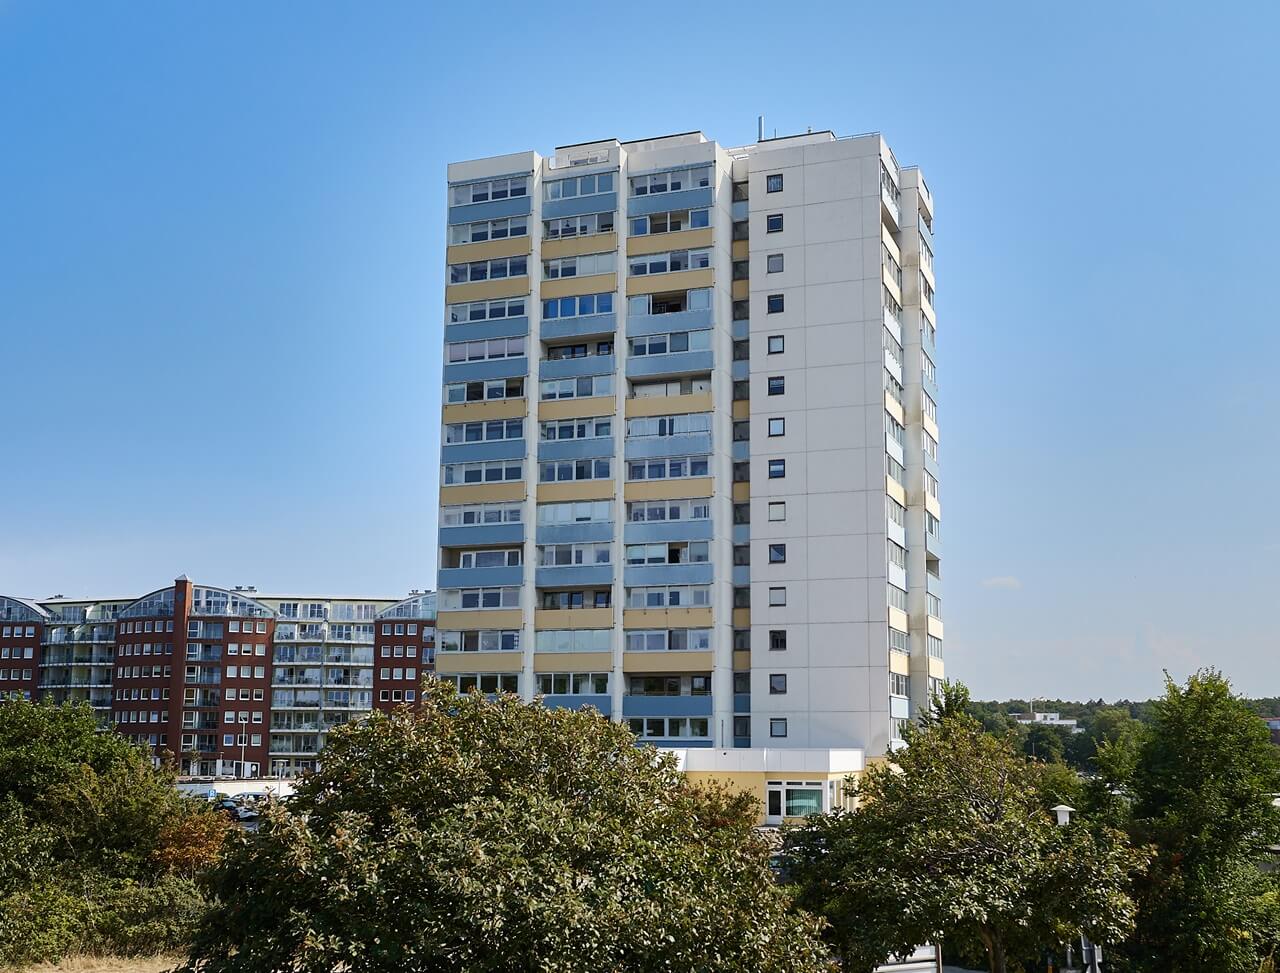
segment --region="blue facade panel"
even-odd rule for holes
[[[736,544],[744,544],[750,541],[750,524],[734,524],[732,528],[732,541]]]
[[[922,386],[936,404],[939,402],[939,396],[938,389],[935,383],[922,376]]]
[[[442,588],[482,587],[501,587],[520,586],[523,582],[523,566],[508,567],[478,568],[441,568],[438,573],[438,585]]]
[[[750,565],[733,565],[731,575],[733,584],[741,586],[749,584],[751,579],[750,574]]]
[[[542,697],[543,706],[554,709],[566,709],[579,710],[591,707],[606,716],[611,716],[611,697],[607,695],[557,695],[549,694]]]
[[[441,452],[442,464],[525,458],[527,445],[525,439],[507,439],[487,442],[467,443],[443,446]]]
[[[627,314],[626,331],[628,337],[696,330],[710,330],[713,326],[713,311],[709,308],[658,314]]]
[[[750,445],[749,441],[736,440],[731,443],[731,458],[735,461],[744,461],[750,459]]]
[[[611,313],[564,318],[543,319],[540,326],[540,337],[544,340],[553,340],[566,338],[596,336],[616,333],[616,315]]]
[[[930,534],[926,531],[925,538],[925,545],[927,552],[940,557],[942,554],[942,547],[940,538],[935,534]]]
[[[691,520],[687,521],[647,522],[629,522],[624,525],[624,544],[665,543],[683,541],[710,541],[713,537],[713,526],[711,520]]]
[[[751,746],[751,737],[734,737],[733,747],[739,749],[749,749]]]
[[[539,525],[536,529],[536,544],[553,544],[607,542],[612,540],[614,535],[614,524],[609,522]]]
[[[712,369],[714,362],[713,352],[708,350],[633,357],[628,357],[626,365],[626,377],[633,378],[656,377],[708,371]]]
[[[439,542],[441,547],[475,546],[484,546],[500,544],[524,544],[524,525],[520,523],[497,524],[451,527],[442,527],[439,531]]]
[[[519,316],[445,325],[445,341],[449,343],[493,338],[523,336],[529,333],[529,316]]]
[[[669,436],[648,436],[626,439],[625,444],[625,456],[627,460],[680,456],[710,455],[711,449],[711,433],[692,433]]]
[[[732,202],[731,209],[731,217],[734,222],[749,219],[749,210],[750,204],[749,200],[738,200]]]
[[[539,381],[611,374],[616,370],[616,356],[611,355],[593,355],[576,358],[568,358],[556,360],[545,360],[540,363],[539,374]]]
[[[751,697],[750,693],[736,693],[734,696],[734,706],[733,710],[735,714],[746,714],[751,712]]]
[[[449,208],[448,223],[459,224],[523,215],[529,215],[532,211],[532,202],[530,196],[524,196],[453,206]]]
[[[663,696],[623,695],[623,718],[658,717],[702,717],[712,715],[712,699],[711,695],[685,696]]]
[[[710,207],[713,202],[713,190],[709,187],[704,187],[654,195],[630,196],[627,203],[627,217],[640,216],[670,211]]]
[[[750,333],[750,324],[749,320],[735,320],[731,322],[731,333],[734,340],[748,340]]]
[[[750,361],[744,360],[736,360],[731,362],[731,378],[734,380],[745,380],[750,378]]]
[[[539,461],[568,460],[613,457],[615,445],[613,437],[598,437],[587,439],[557,440],[541,442],[538,447],[537,456]]]
[[[937,461],[926,453],[923,456],[923,468],[932,475],[936,479],[940,479],[940,472]]]
[[[711,584],[713,580],[714,572],[713,565],[709,563],[687,564],[633,565],[624,566],[624,585],[631,586]]]
[[[926,591],[940,597],[942,596],[942,583],[940,578],[930,572],[926,571]]]
[[[529,375],[529,361],[527,356],[483,361],[448,364],[443,367],[443,380],[445,384],[503,378],[523,377]]]
[[[596,585],[612,585],[614,576],[613,564],[592,564],[590,565],[578,565],[543,567],[537,568],[535,574],[535,584],[540,587],[570,587]]]
[[[617,194],[614,192],[575,197],[567,199],[547,200],[543,202],[541,215],[544,220],[617,211]]]

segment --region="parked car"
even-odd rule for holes
[[[215,802],[215,808],[228,816],[234,821],[243,821],[256,820],[259,816],[258,811],[231,798],[223,798]]]

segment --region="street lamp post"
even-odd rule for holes
[[[240,726],[239,742],[240,748],[240,776],[242,779],[248,776],[246,771],[245,762],[245,749],[247,741],[247,731],[249,719],[247,712],[241,712],[238,717],[238,722]]]

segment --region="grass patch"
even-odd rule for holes
[[[79,956],[66,958],[59,964],[42,963],[24,968],[22,973],[163,973],[174,968],[182,962],[184,958],[177,956],[160,956],[148,958],[123,958]]]

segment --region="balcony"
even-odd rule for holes
[[[447,384],[522,377],[529,375],[529,360],[527,356],[522,356],[481,361],[446,364],[443,370],[443,382]]]
[[[538,587],[565,588],[611,586],[614,578],[614,564],[597,564],[555,565],[537,567],[535,571],[535,583]]]
[[[708,308],[681,309],[664,313],[641,314],[629,313],[626,322],[626,337],[637,337],[645,335],[711,329],[713,325],[713,309]]]
[[[580,710],[590,706],[606,717],[611,715],[612,705],[610,695],[574,695],[550,694],[542,697],[542,702],[545,707],[552,709],[565,709]]]
[[[713,704],[711,695],[681,695],[677,696],[655,695],[623,695],[623,718],[646,717],[708,717],[712,715]]]
[[[524,544],[524,523],[492,523],[442,527],[439,531],[439,543],[441,547],[484,546],[504,544]]]
[[[184,684],[189,686],[194,685],[221,685],[221,671],[212,673],[201,673],[197,675],[187,675],[184,680]]]
[[[616,333],[617,327],[616,315],[612,312],[604,314],[598,314],[559,318],[543,319],[540,326],[540,336],[545,341],[576,337],[599,337]]]
[[[552,359],[543,359],[539,364],[539,380],[543,381],[611,374],[616,371],[616,357],[612,354]]]
[[[438,588],[492,587],[517,587],[523,584],[524,567],[520,565],[513,566],[473,568],[440,568],[438,572]]]
[[[709,561],[695,563],[680,563],[629,565],[625,566],[623,571],[624,585],[630,587],[660,585],[711,584],[714,579],[714,567]]]
[[[626,364],[626,378],[631,379],[673,377],[691,374],[706,373],[712,370],[714,363],[714,354],[710,349],[662,354],[628,357]]]
[[[539,462],[553,462],[583,459],[612,458],[615,453],[614,437],[610,436],[599,436],[587,438],[544,441],[538,444],[537,457]]]

